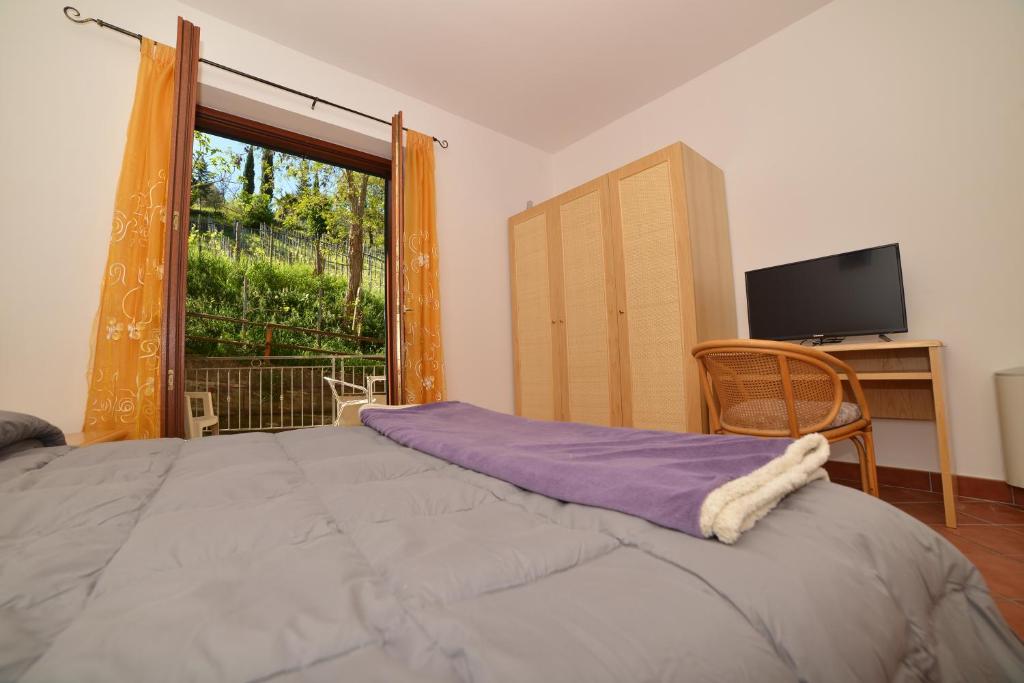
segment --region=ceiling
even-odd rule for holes
[[[201,10],[285,46],[380,83],[542,149],[556,151],[732,57],[826,4],[828,0],[305,0],[296,3],[277,0],[185,0]]]

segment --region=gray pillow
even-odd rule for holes
[[[63,432],[55,426],[42,419],[31,415],[10,411],[0,411],[0,458],[32,448],[55,446],[61,446],[66,444]]]

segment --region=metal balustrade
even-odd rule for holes
[[[325,355],[321,356],[242,356],[221,357],[187,356],[185,391],[208,391],[212,394],[215,411],[219,417],[221,433],[273,431],[331,425],[336,417],[337,404],[322,377],[326,376],[365,386],[366,376],[386,375],[385,357],[376,355]],[[348,389],[354,398],[359,397],[354,389]]]

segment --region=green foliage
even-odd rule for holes
[[[315,275],[309,264],[280,264],[257,258],[236,260],[219,249],[213,237],[195,234],[189,237],[188,310],[258,322],[273,322],[297,327],[316,328],[334,332],[347,331],[343,317],[346,285],[345,278],[329,274]],[[248,325],[244,333],[240,324],[187,317],[187,353],[206,355],[246,355],[260,352],[264,341],[264,328],[259,325]],[[383,353],[383,345],[363,344],[301,332],[274,330],[274,342],[326,349],[338,353]],[[364,292],[360,300],[363,317],[362,336],[384,339],[384,297],[378,292]],[[195,336],[251,342],[250,348],[195,340]],[[276,348],[274,354],[301,355],[300,351]]]
[[[216,184],[217,163],[214,158],[215,150],[209,135],[197,132],[193,149],[193,165],[191,191],[191,202],[193,206],[213,208],[223,206],[225,202],[224,193]]]
[[[332,219],[332,203],[331,198],[312,189],[308,189],[296,197],[290,211],[283,221],[284,227],[303,232],[314,238],[321,238],[333,233],[337,223]]]
[[[237,171],[241,163],[241,156],[216,146],[213,136],[197,131],[194,136],[193,152],[192,203],[193,207],[222,208],[228,196],[237,192],[238,179]]]
[[[266,194],[247,195],[243,193],[229,203],[228,217],[233,221],[237,220],[245,226],[251,228],[257,227],[261,224],[271,224],[275,217],[270,205],[271,199]]]
[[[203,227],[190,237],[188,292],[188,310],[262,322],[268,322],[383,338],[385,322],[383,294],[368,290],[363,278],[365,250],[384,246],[385,182],[377,177],[260,147],[259,192],[256,192],[256,149],[197,131],[193,147],[192,224]],[[264,327],[193,318],[188,318],[189,353],[222,354],[257,354],[263,347]],[[275,331],[274,341],[346,352],[378,353],[384,350],[298,332]],[[329,260],[349,262],[352,291],[348,292],[348,277],[324,272]],[[263,242],[256,235],[231,229],[238,223],[250,231],[265,224],[279,240]],[[197,341],[196,336],[253,342],[250,348]],[[212,224],[227,232],[227,236],[206,232]],[[275,349],[275,353],[298,353],[287,349]],[[370,266],[376,274],[380,264]],[[295,240],[300,233],[306,240]]]
[[[365,234],[364,238],[366,247],[383,246],[385,230],[385,215],[386,195],[384,179],[376,176],[368,176],[366,203],[362,217]],[[353,219],[349,214],[342,219],[347,223]]]

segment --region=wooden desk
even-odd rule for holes
[[[892,419],[927,420],[935,422],[938,445],[946,527],[956,528],[956,484],[953,476],[946,415],[945,384],[941,354],[943,343],[937,340],[922,340],[822,345],[820,349],[843,360],[855,370],[863,388],[872,418]]]

